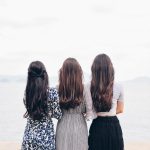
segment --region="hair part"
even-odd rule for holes
[[[80,65],[77,61],[76,59],[72,58],[68,58],[64,61],[63,65],[60,70],[59,79],[59,91],[60,107],[64,109],[74,108],[79,105],[82,101],[83,97],[83,91],[82,74],[82,69]]]
[[[27,83],[25,93],[24,103],[26,107],[26,112],[24,115],[25,118],[29,117],[28,116],[34,120],[41,120],[44,116],[48,116],[48,107],[47,103],[48,95],[48,75],[46,71],[46,69],[43,63],[39,61],[34,61],[29,65],[28,72]]]
[[[113,65],[109,57],[105,54],[100,54],[96,56],[93,62],[91,69],[92,74],[91,87],[91,94],[93,102],[94,107],[96,112],[103,112],[110,111],[112,103],[113,93],[114,75],[114,70]]]

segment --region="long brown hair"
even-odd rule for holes
[[[111,109],[113,94],[114,75],[114,69],[111,61],[109,57],[105,54],[100,54],[95,57],[95,58],[91,68],[92,73],[91,88],[91,94],[93,102],[94,107],[96,112],[105,112],[110,110]]]
[[[28,116],[34,120],[41,120],[44,116],[48,116],[48,107],[47,103],[48,95],[47,89],[48,91],[48,75],[46,71],[46,69],[43,63],[39,61],[34,61],[29,65],[28,72],[27,83],[25,93],[24,103],[26,107],[26,112],[24,115],[25,118],[29,117]]]
[[[64,109],[74,108],[80,104],[83,98],[83,91],[82,74],[82,69],[80,65],[76,59],[72,58],[68,58],[64,61],[63,65],[60,70],[59,79],[59,91],[60,107]]]

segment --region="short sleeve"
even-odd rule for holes
[[[59,97],[58,92],[56,88],[50,88],[48,94],[49,92],[48,97],[49,110],[51,114],[52,119],[53,118],[60,119],[62,115],[61,110],[59,104]]]
[[[119,90],[119,94],[118,101],[124,101],[124,93],[122,85],[119,85],[118,90]]]

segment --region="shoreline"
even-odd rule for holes
[[[125,150],[150,150],[150,142],[146,141],[140,141],[142,142],[138,141],[128,141],[130,142],[125,142]]]
[[[150,142],[146,141],[142,142],[144,141],[141,142],[137,141],[128,141],[130,142],[125,142],[125,150],[142,150],[140,149],[145,150],[150,150]],[[9,149],[14,150],[21,150],[21,143],[17,141],[0,141],[0,149],[5,150],[11,150]]]

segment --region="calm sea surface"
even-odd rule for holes
[[[124,86],[125,100],[125,110],[124,114],[119,115],[120,122],[123,130],[124,137],[126,141],[136,140],[143,141],[150,141],[150,89],[150,85],[148,84],[143,84],[140,86],[136,84],[125,84]],[[23,96],[25,87],[25,83],[24,82],[14,83],[10,82],[12,83],[5,82],[7,83],[0,83],[0,141],[21,141],[22,139],[23,134],[26,122],[26,119],[23,118],[23,113],[24,115],[25,110],[23,102]],[[57,121],[53,120],[56,128],[56,125]],[[88,122],[88,127],[89,127],[91,122]]]

